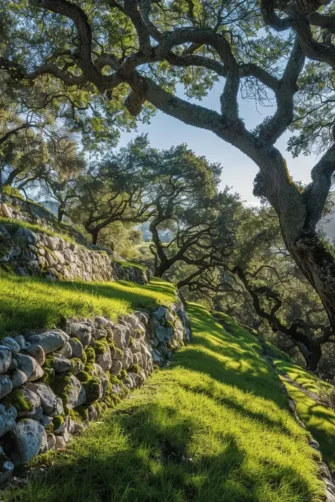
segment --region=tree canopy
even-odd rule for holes
[[[318,293],[327,312],[333,331],[335,327],[335,258],[316,231],[316,226],[322,214],[335,168],[335,146],[332,141],[332,72],[335,62],[335,47],[332,42],[335,21],[332,4],[323,7],[323,0],[296,0],[292,2],[220,0],[87,0],[83,1],[51,0],[3,0],[0,66],[16,85],[32,90],[37,85],[45,103],[51,103],[76,130],[81,130],[83,144],[89,149],[98,147],[97,136],[104,145],[114,136],[116,127],[131,127],[138,120],[147,120],[155,108],[190,125],[211,131],[223,140],[238,148],[257,164],[259,172],[255,180],[255,194],[266,198],[275,209],[285,245],[302,273]],[[303,188],[292,181],[283,155],[276,147],[277,139],[290,128],[299,132],[289,145],[297,155],[317,144],[324,152],[312,170],[310,184]],[[252,99],[260,105],[275,105],[254,130],[248,130],[243,119],[243,98]],[[217,110],[203,107],[186,98],[190,97],[200,99],[211,91],[215,83],[221,90]],[[182,97],[178,88],[182,84],[186,97]]]

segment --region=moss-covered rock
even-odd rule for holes
[[[90,377],[89,379],[84,382],[83,381],[83,386],[86,392],[86,402],[89,404],[97,401],[103,398],[103,390],[101,380],[97,377]]]
[[[10,406],[14,406],[18,412],[30,412],[34,410],[34,405],[26,394],[21,388],[15,389],[1,401],[8,409]]]

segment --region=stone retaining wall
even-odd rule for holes
[[[180,299],[169,308],[160,305],[152,314],[139,311],[121,318],[115,323],[105,318],[67,320],[62,327],[38,334],[34,333],[23,336],[7,337],[0,342],[0,484],[11,478],[16,467],[26,464],[37,454],[64,447],[72,435],[80,433],[90,420],[95,420],[104,409],[115,404],[132,389],[143,385],[156,365],[161,366],[171,357],[173,350],[190,341],[191,334],[188,320]]]
[[[11,270],[20,275],[42,275],[56,279],[94,281],[129,280],[143,285],[149,281],[149,274],[146,269],[134,266],[123,267],[122,264],[114,262],[112,257],[104,251],[92,250],[61,238],[48,235],[42,232],[36,232],[24,227],[18,227],[7,222],[6,224],[0,224],[0,267],[6,270]]]

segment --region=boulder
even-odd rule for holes
[[[37,362],[33,357],[27,355],[19,354],[18,353],[17,357],[19,364],[19,369],[24,372],[27,376],[27,380],[30,381],[34,381],[41,378],[43,376],[44,372],[40,365]]]
[[[42,417],[43,413],[41,406],[41,402],[39,397],[36,393],[24,386],[25,387],[15,389],[10,397],[13,405],[17,408],[17,414],[18,418],[33,418],[37,420]]]
[[[43,415],[40,421],[41,424],[46,428],[52,424],[53,422],[53,417],[45,415]]]
[[[6,455],[2,447],[0,447],[0,485],[8,481],[9,481],[13,474],[14,469],[14,465]]]
[[[40,404],[43,410],[44,414],[49,415],[56,412],[57,408],[57,398],[53,391],[47,384],[43,383],[31,383],[27,385],[27,388],[36,394],[40,399]]]
[[[54,253],[53,253],[59,264],[63,265],[65,263],[65,259],[63,255],[60,251],[54,251]]]
[[[56,447],[56,436],[54,434],[50,433],[48,433],[47,436],[47,440],[48,450],[55,449]]]
[[[155,319],[162,325],[167,323],[169,318],[169,310],[167,307],[161,306],[154,311],[152,315],[154,319]]]
[[[13,385],[11,379],[6,375],[0,375],[0,399],[1,399],[7,395],[12,391],[13,387]]]
[[[10,349],[12,353],[18,353],[21,349],[20,345],[19,344],[14,338],[10,337],[5,337],[1,342],[2,345],[6,346]]]
[[[72,251],[68,248],[64,250],[64,258],[67,263],[73,263],[75,261],[75,257],[73,251]]]
[[[103,399],[106,395],[109,383],[109,379],[107,375],[99,364],[95,363],[94,364],[94,374],[100,379],[102,387],[102,397]]]
[[[114,340],[115,346],[120,349],[123,350],[128,347],[129,342],[130,338],[130,329],[124,326],[119,324],[113,328]]]
[[[56,331],[50,331],[37,335],[33,335],[29,337],[29,343],[34,344],[40,345],[43,349],[46,355],[63,347],[64,343],[64,339],[60,333]]]
[[[126,316],[124,319],[131,327],[133,330],[136,330],[139,322],[139,318],[136,315],[133,314]]]
[[[0,209],[2,216],[4,216],[6,218],[13,218],[13,211],[11,207],[4,203],[0,203]]]
[[[0,404],[0,437],[1,437],[9,431],[15,427],[17,415],[17,411],[15,407],[11,405],[7,408],[2,404]]]
[[[23,335],[18,335],[14,338],[18,345],[19,345],[21,350],[24,350],[26,347],[26,341]]]
[[[55,436],[55,449],[60,449],[65,448],[66,444],[66,443],[63,437],[61,436]]]
[[[153,361],[154,363],[159,365],[163,363],[163,360],[160,353],[155,349],[152,350],[152,355]]]
[[[172,327],[168,326],[157,325],[155,328],[155,335],[158,341],[160,342],[169,341],[173,336],[174,331]]]
[[[72,351],[72,356],[76,358],[81,358],[83,355],[84,349],[82,344],[79,339],[75,338],[70,338],[69,343],[71,347]]]
[[[11,363],[9,367],[9,372],[12,372],[16,370],[17,368],[18,370],[19,364],[16,358],[14,357],[12,357]]]
[[[112,366],[110,371],[112,375],[116,376],[120,373],[122,369],[122,365],[121,361],[117,360],[113,360],[112,362]]]
[[[113,322],[103,317],[99,316],[96,317],[95,318],[95,322],[98,328],[112,328],[113,326]]]
[[[11,350],[8,346],[4,345],[0,345],[0,373],[2,374],[7,372],[10,366],[12,359],[12,352]]]
[[[56,238],[58,237],[47,236],[47,246],[53,251],[57,251],[59,248],[59,243],[60,239]]]
[[[45,362],[46,358],[45,352],[41,346],[36,344],[31,344],[27,349],[27,353],[35,359],[40,366],[43,366]]]
[[[112,365],[112,359],[110,350],[108,349],[106,352],[99,354],[96,355],[96,363],[105,371],[111,370],[110,369]]]
[[[91,325],[84,323],[71,323],[71,336],[72,336],[79,339],[83,346],[86,347],[91,344],[93,328]]]
[[[121,362],[122,366],[122,368],[127,369],[133,364],[133,355],[130,349],[128,348],[124,351],[124,355]]]
[[[44,428],[40,423],[32,419],[26,418],[17,422],[16,426],[10,433],[11,446],[9,455],[10,459],[16,467],[27,463],[42,450],[43,452],[47,447],[47,436]]]
[[[37,234],[27,228],[21,227],[15,232],[15,238],[17,239],[21,239],[27,243],[30,244],[36,244],[38,240]]]
[[[71,361],[62,355],[58,353],[54,353],[54,360],[52,364],[53,367],[56,373],[61,373],[70,371],[72,367],[72,365]]]
[[[54,354],[58,354],[64,356],[65,358],[69,358],[72,357],[72,348],[69,342],[66,341],[61,349],[60,349]]]
[[[26,373],[25,373],[19,369],[15,369],[15,371],[11,374],[10,378],[12,382],[13,389],[20,387],[26,383],[27,381],[27,377]]]
[[[86,399],[86,393],[84,388],[80,381],[73,375],[71,375],[64,391],[66,395],[66,406],[69,410],[77,407],[85,403]]]

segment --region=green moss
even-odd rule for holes
[[[119,348],[114,346],[115,355],[118,354],[120,359],[120,356],[122,359],[124,352],[124,351],[120,349]]]
[[[6,407],[7,408],[11,405],[15,407],[19,413],[24,411],[27,412],[33,411],[33,406],[32,402],[28,399],[22,391],[22,389],[18,388],[19,389],[15,389],[8,395],[2,400],[3,403]]]
[[[64,406],[65,413],[67,414],[68,412],[66,405],[67,405],[68,397],[68,392],[70,389],[71,374],[66,374],[68,375],[56,375],[55,379],[53,381],[51,387],[53,391],[54,389],[55,394],[61,398]]]
[[[81,371],[75,376],[77,377],[79,381],[83,383],[88,381],[91,377],[90,373],[86,371]]]
[[[86,366],[90,365],[94,365],[93,364],[95,361],[96,356],[95,351],[93,347],[89,347],[85,350],[87,358],[86,361]]]
[[[78,415],[80,417],[81,421],[86,421],[89,419],[88,408],[90,406],[86,405],[82,405],[82,406],[77,407],[75,411]]]
[[[83,351],[83,354],[81,359],[85,366],[87,363],[87,356],[86,351]]]
[[[120,383],[120,379],[116,376],[111,374],[110,376],[110,380],[111,384],[116,384]]]
[[[44,371],[44,373],[41,379],[41,381],[51,386],[55,378],[55,374],[54,370],[50,367],[43,367]]]
[[[129,370],[129,372],[136,373],[134,374],[139,374],[141,372],[141,368],[139,364],[136,364],[132,366]]]
[[[79,358],[71,358],[72,369],[71,370],[72,373],[76,374],[79,372],[84,370],[85,366],[85,365],[81,359]]]
[[[129,340],[129,347],[133,347],[134,346],[134,342],[135,342],[134,338],[131,336]],[[137,330],[137,332],[139,331],[141,330]]]
[[[100,399],[101,383],[100,379],[97,377],[90,377],[89,379],[83,382],[82,382],[86,392],[86,402],[89,404],[94,402]]]
[[[75,421],[77,423],[81,423],[83,422],[83,418],[81,414],[77,411],[79,409],[70,409],[69,411],[69,415],[71,419]]]
[[[65,417],[62,415],[58,415],[53,418],[53,424],[56,431],[62,424],[63,426],[64,420],[65,422]]]
[[[102,354],[108,352],[109,348],[109,345],[107,341],[108,340],[102,339],[95,341],[94,349],[97,355],[98,354]]]
[[[124,380],[127,376],[128,374],[127,370],[123,369],[122,369],[120,373],[119,379],[120,378],[122,380]]]

